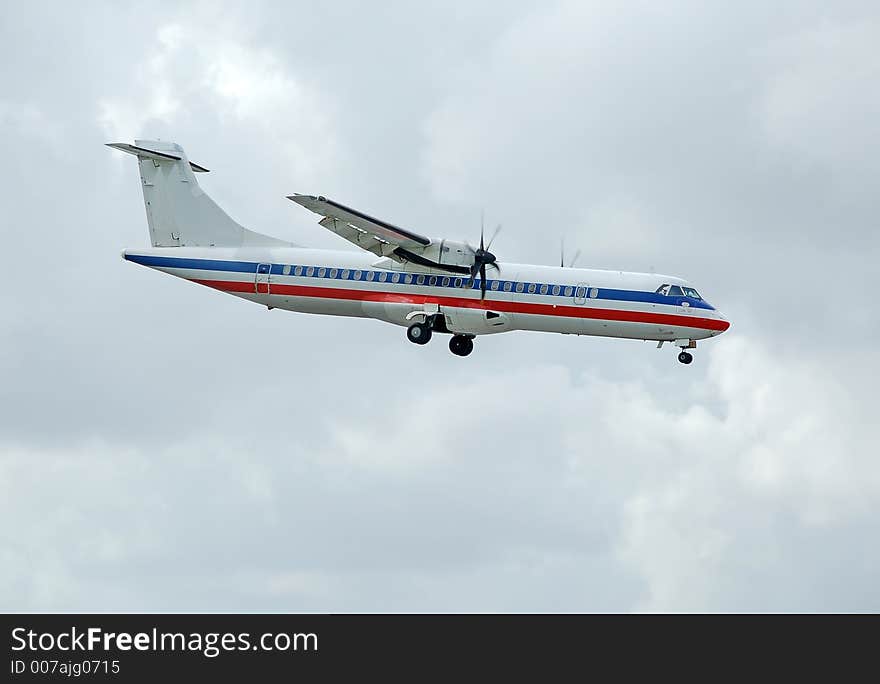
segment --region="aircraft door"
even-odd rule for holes
[[[589,287],[587,283],[578,283],[574,291],[574,304],[581,305],[585,304]]]
[[[269,294],[270,292],[271,264],[264,264],[262,263],[257,265],[255,280],[255,292],[258,294]]]

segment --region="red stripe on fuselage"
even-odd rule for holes
[[[343,300],[414,304],[434,303],[443,306],[472,308],[512,313],[608,320],[666,325],[724,331],[731,325],[727,321],[693,316],[614,309],[597,308],[588,306],[553,305],[495,300],[479,300],[455,297],[334,288],[279,284],[271,283],[271,296],[284,295]],[[226,292],[237,292],[257,294],[254,282],[192,279],[193,282]],[[267,294],[263,290],[258,294]]]

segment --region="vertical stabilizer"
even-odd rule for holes
[[[136,140],[135,145],[108,142],[108,146],[137,156],[151,241],[154,247],[173,247],[196,246],[206,247],[275,246],[290,246],[291,243],[245,229],[231,218],[200,188],[194,172],[208,172],[205,168],[190,162],[182,148],[175,143],[159,141]]]

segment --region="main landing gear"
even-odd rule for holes
[[[432,336],[432,328],[429,322],[425,321],[426,322],[416,322],[409,326],[407,330],[407,337],[412,343],[423,345],[428,343]]]
[[[450,351],[455,355],[463,357],[469,355],[473,350],[473,339],[464,335],[454,335],[450,340],[449,345]]]
[[[680,362],[686,365],[691,363],[693,360],[693,355],[686,351],[679,352],[678,358],[679,362]]]
[[[410,342],[421,345],[427,344],[432,338],[434,325],[433,324],[433,319],[429,318],[423,322],[416,322],[410,325],[407,330],[407,337]],[[454,334],[451,338],[449,344],[450,351],[455,355],[464,357],[470,354],[473,350],[473,337],[468,335]],[[441,322],[438,328],[439,332],[449,332]]]

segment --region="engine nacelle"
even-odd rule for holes
[[[443,306],[439,309],[444,316],[446,325],[450,332],[462,334],[488,334],[510,330],[511,322],[507,314],[490,310],[459,307],[449,307]]]
[[[474,262],[474,250],[465,243],[449,240],[432,240],[431,244],[425,247],[423,251],[419,252],[419,256],[438,265],[445,266],[449,265],[470,268]]]

